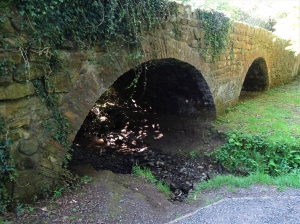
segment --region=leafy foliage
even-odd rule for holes
[[[13,180],[16,175],[16,172],[14,168],[12,158],[11,158],[9,153],[8,148],[11,144],[11,139],[6,137],[7,131],[5,125],[5,121],[3,117],[0,117],[0,213],[2,213],[6,211],[7,206],[11,200],[10,196],[7,191],[6,186],[6,185],[9,180]]]
[[[166,15],[166,9],[169,4],[168,1],[156,0],[109,0],[88,0],[84,1],[76,0],[53,0],[49,1],[33,0],[18,0],[13,3],[16,7],[20,8],[20,12],[23,16],[28,15],[31,23],[27,23],[27,28],[30,29],[34,28],[35,35],[43,38],[48,37],[50,44],[57,44],[61,45],[66,40],[70,40],[82,44],[86,42],[109,46],[119,39],[127,42],[131,44],[135,44],[139,42],[139,33],[144,30],[158,27]]]
[[[134,53],[125,59],[129,61],[135,65],[136,75],[132,87],[136,87],[136,81],[140,76],[140,71],[138,67],[143,54],[142,43],[142,32],[151,29],[157,28],[168,15],[176,11],[175,4],[168,1],[160,0],[145,0],[141,1],[137,0],[89,0],[85,1],[75,0],[17,0],[10,3],[19,10],[20,14],[23,19],[22,29],[30,33],[30,38],[27,46],[22,46],[22,52],[24,56],[31,52],[32,46],[40,48],[39,56],[46,52],[46,57],[43,58],[43,63],[50,68],[43,78],[33,81],[36,92],[46,104],[53,112],[53,116],[55,121],[55,125],[49,124],[44,125],[55,135],[51,136],[63,146],[69,148],[67,118],[62,115],[57,108],[58,107],[57,98],[53,92],[46,90],[45,86],[54,86],[49,82],[48,77],[56,72],[56,67],[59,67],[59,61],[57,55],[58,48],[63,47],[70,41],[73,46],[79,46],[86,49],[96,45],[107,52],[107,55],[101,63],[114,67],[114,56],[119,56],[120,50],[126,44]],[[30,70],[29,62],[25,62],[27,70]]]
[[[273,27],[276,23],[277,22],[275,18],[271,17],[267,18],[268,19],[263,18],[255,12],[257,7],[253,3],[253,8],[246,11],[236,6],[229,0],[204,0],[202,4],[200,4],[201,9],[212,10],[222,11],[223,12],[232,19],[245,22],[253,26],[259,26],[270,31],[275,31]]]
[[[228,134],[227,142],[221,147],[212,153],[216,160],[232,172],[237,172],[249,174],[249,173],[258,172],[274,175],[284,174],[290,172],[291,170],[299,168],[300,164],[300,148],[298,145],[275,142],[268,142],[258,135],[251,135],[235,131]]]
[[[212,55],[212,59],[215,61],[216,57],[217,57],[222,54],[222,53],[228,44],[229,38],[229,34],[232,22],[231,20],[222,13],[217,11],[211,10],[207,11],[201,11],[199,15],[199,18],[205,31],[205,35],[204,38],[208,51]]]
[[[15,65],[13,61],[12,60],[8,58],[4,58],[2,62],[0,62],[0,76],[6,76],[10,74],[15,69]]]

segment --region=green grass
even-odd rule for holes
[[[263,135],[268,141],[278,141],[286,143],[291,143],[300,144],[300,76],[295,81],[289,84],[271,89],[257,96],[256,98],[239,103],[236,107],[229,109],[227,114],[218,118],[218,119],[215,123],[216,127],[221,125],[233,130],[238,130],[246,133]]]
[[[292,83],[273,88],[259,95],[252,99],[239,103],[236,107],[228,109],[226,114],[218,118],[215,124],[215,129],[220,129],[227,130],[228,137],[227,141],[223,146],[211,153],[217,161],[234,172],[241,170],[246,171],[249,176],[242,176],[226,175],[218,176],[211,181],[199,183],[194,193],[188,197],[196,200],[201,191],[217,189],[226,185],[228,191],[235,192],[237,188],[248,188],[254,184],[272,185],[282,190],[288,187],[300,188],[299,150],[300,140],[300,75]]]
[[[171,194],[170,188],[169,186],[165,184],[160,181],[158,181],[149,169],[145,167],[141,168],[139,165],[135,164],[132,169],[132,173],[135,175],[143,178],[150,181],[152,183],[156,184],[157,188],[162,192],[168,197],[170,197],[170,192]]]
[[[152,183],[156,183],[157,181],[157,180],[150,170],[151,169],[149,169],[145,167],[141,168],[138,164],[134,165],[132,169],[132,173],[137,176],[139,176],[150,181]]]
[[[283,190],[287,187],[300,188],[300,170],[294,170],[294,172],[288,174],[272,177],[268,174],[260,173],[251,174],[247,177],[228,175],[221,175],[207,182],[200,182],[197,186],[194,193],[189,196],[189,199],[196,200],[202,191],[209,190],[215,190],[220,188],[224,186],[227,186],[228,191],[235,191],[236,188],[250,188],[251,185],[255,184],[259,184],[272,186],[276,186],[278,190]]]

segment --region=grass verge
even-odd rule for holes
[[[300,171],[299,169],[287,174],[274,177],[267,174],[261,173],[257,173],[251,174],[246,177],[242,177],[231,175],[221,175],[207,182],[200,182],[197,186],[194,193],[188,196],[190,200],[197,200],[202,191],[209,190],[215,190],[220,188],[224,186],[228,186],[228,189],[243,188],[249,188],[251,185],[256,184],[271,185],[276,186],[278,190],[283,190],[287,187],[300,188]]]
[[[226,129],[235,130],[251,134],[258,134],[262,136],[267,140],[271,142],[276,141],[289,144],[300,144],[300,75],[291,83],[277,87],[260,94],[254,98],[240,103],[236,107],[228,109],[226,114],[218,118],[215,124],[217,128],[220,126],[226,127]]]
[[[239,176],[229,175],[219,176],[212,180],[207,182],[201,182],[194,191],[196,192],[188,197],[191,199],[197,199],[198,195],[204,190],[210,190],[217,189],[224,186],[228,186],[228,190],[234,191],[238,188],[248,188],[253,184],[273,185],[282,190],[287,187],[300,188],[300,93],[300,75],[291,83],[274,88],[258,95],[255,98],[239,103],[236,107],[228,109],[226,114],[218,118],[215,124],[216,129],[231,130],[227,132],[227,142],[221,147],[210,154],[214,160],[232,172],[247,174],[247,176]]]

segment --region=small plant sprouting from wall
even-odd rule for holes
[[[221,55],[225,48],[228,46],[229,42],[229,33],[231,28],[232,22],[230,18],[226,17],[223,13],[212,10],[208,10],[210,11],[200,11],[199,14],[199,19],[205,31],[204,41],[205,41],[207,52],[209,54],[212,56],[213,61],[215,61],[218,56]]]

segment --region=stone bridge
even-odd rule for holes
[[[290,82],[299,72],[299,57],[294,56],[291,52],[285,49],[287,45],[269,31],[239,22],[234,22],[230,34],[231,45],[214,62],[209,54],[199,54],[199,49],[205,49],[204,36],[205,32],[198,19],[198,12],[193,12],[190,7],[180,5],[178,17],[172,16],[164,23],[162,29],[144,34],[143,47],[144,54],[140,63],[154,62],[165,71],[164,76],[171,76],[179,70],[188,74],[196,84],[208,104],[215,107],[216,114],[220,115],[228,108],[237,104],[242,88],[247,91],[258,91],[265,90],[280,84]],[[11,138],[12,142],[10,149],[14,162],[19,174],[16,181],[8,184],[15,196],[24,197],[37,193],[42,186],[54,184],[61,170],[66,151],[58,142],[48,136],[55,135],[56,129],[51,130],[47,129],[47,125],[54,123],[52,110],[43,103],[35,90],[34,81],[39,80],[44,76],[45,70],[35,53],[29,53],[26,63],[30,63],[30,74],[26,73],[21,69],[24,65],[24,56],[21,49],[15,51],[0,49],[0,62],[9,57],[16,65],[14,70],[4,75],[4,69],[0,75],[0,115],[5,118],[6,135],[1,137]],[[90,110],[99,97],[121,76],[132,69],[134,65],[124,59],[133,52],[129,49],[124,47],[118,56],[114,57],[114,66],[99,64],[108,55],[102,48],[96,47],[90,50],[82,50],[70,44],[59,50],[59,56],[62,67],[60,71],[49,77],[45,86],[48,92],[56,92],[59,99],[60,111],[67,117],[69,124],[69,140],[73,140]],[[15,33],[12,19],[4,16],[3,33]],[[15,41],[11,38],[6,38],[2,40],[13,48]],[[177,23],[182,35],[177,35],[174,31],[174,21]]]

